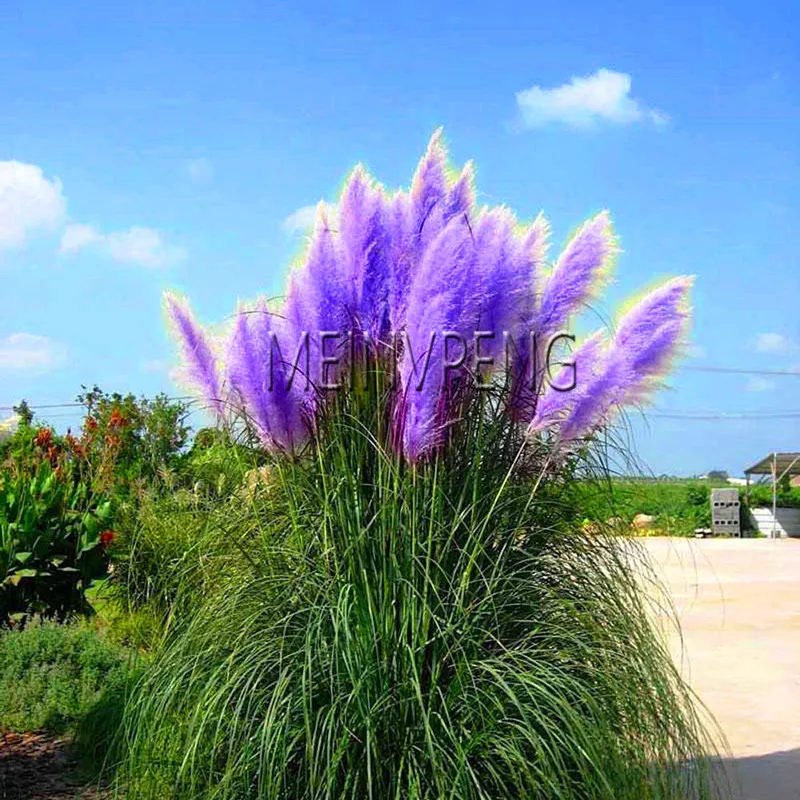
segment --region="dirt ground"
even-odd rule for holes
[[[684,675],[719,723],[731,749],[729,765],[742,800],[800,800],[800,539],[705,539],[649,538],[644,541],[653,562],[669,589],[682,627],[683,639],[673,634],[670,647]]]
[[[78,776],[75,762],[67,741],[46,732],[22,733],[7,733],[0,733],[0,800],[100,800],[107,795],[93,786],[85,786]]]

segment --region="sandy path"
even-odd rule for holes
[[[643,541],[669,589],[683,629],[683,644],[678,637],[671,638],[672,651],[686,678],[719,722],[729,742],[735,775],[741,782],[740,797],[750,800],[800,800],[800,540],[651,538]]]

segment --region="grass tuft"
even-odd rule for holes
[[[714,747],[652,621],[638,578],[645,569],[642,552],[633,540],[582,532],[569,487],[586,476],[588,457],[556,464],[545,442],[524,441],[488,395],[464,407],[460,424],[438,458],[410,468],[393,454],[380,382],[341,395],[319,421],[314,452],[272,463],[266,488],[239,499],[224,518],[209,511],[205,521],[226,546],[218,557],[206,552],[202,596],[189,572],[184,591],[194,599],[182,605],[178,588],[173,623],[128,704],[122,726],[126,757],[117,779],[130,800],[165,798],[364,799],[591,798],[626,799],[712,797],[715,789]]]

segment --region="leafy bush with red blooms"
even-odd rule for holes
[[[0,626],[23,624],[32,615],[63,620],[74,613],[91,613],[84,592],[92,581],[105,576],[108,562],[106,550],[113,540],[113,533],[107,529],[113,517],[113,504],[108,498],[93,493],[90,483],[82,473],[84,465],[62,441],[57,443],[50,429],[41,429],[33,439],[35,451],[32,462],[13,472],[9,470],[0,477]]]
[[[62,619],[76,613],[92,613],[84,594],[92,581],[106,577],[110,553],[117,543],[116,529],[122,506],[144,486],[152,485],[179,464],[188,436],[185,405],[161,395],[151,400],[105,393],[96,386],[76,398],[86,409],[80,432],[58,435],[51,427],[36,423],[25,401],[17,408],[16,430],[0,442],[0,626],[24,622],[31,614]]]

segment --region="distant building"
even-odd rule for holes
[[[800,452],[772,452],[746,470],[746,498],[749,506],[750,494],[750,481],[752,475],[767,477],[772,488],[772,502],[770,507],[751,508],[751,513],[760,533],[773,538],[782,538],[788,536],[800,536],[800,509],[779,507],[777,503],[778,485],[787,476],[792,483],[800,477]]]

